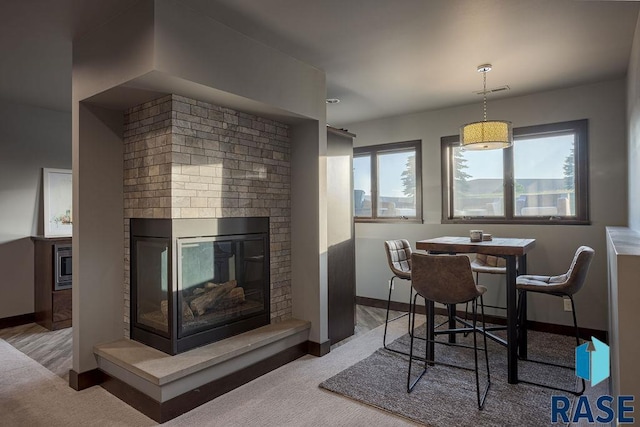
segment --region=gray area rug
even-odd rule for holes
[[[513,385],[507,383],[507,367],[506,348],[490,340],[488,344],[491,373],[491,385],[483,411],[477,409],[474,372],[445,366],[430,366],[411,394],[406,392],[408,357],[381,348],[370,356],[321,383],[320,387],[358,401],[429,426],[476,426],[480,425],[511,426],[538,426],[550,424],[551,396],[563,394],[573,398],[569,394],[521,383]],[[573,365],[575,340],[569,337],[529,331],[528,344],[529,358],[536,360],[551,361],[569,366]],[[573,369],[565,369],[529,362],[519,361],[519,378],[571,389],[576,386],[576,379]],[[473,350],[436,344],[435,349],[436,360],[473,368]],[[404,335],[391,344],[391,348],[407,351],[409,347],[409,335]],[[486,380],[483,353],[479,353],[481,389]],[[414,340],[414,351],[424,357],[424,341]],[[472,335],[464,338],[459,334],[459,343],[472,344]],[[422,362],[413,365],[413,376],[417,376],[422,368]],[[417,330],[418,336],[424,336],[425,330],[423,325]],[[478,334],[479,344],[483,339]],[[445,340],[443,335],[437,340]]]

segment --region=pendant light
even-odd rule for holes
[[[513,141],[512,132],[512,125],[510,121],[487,120],[486,79],[486,73],[492,69],[491,63],[478,66],[477,71],[483,73],[483,121],[470,123],[463,125],[460,129],[460,141],[463,148],[469,150],[479,150],[502,149],[511,146]]]

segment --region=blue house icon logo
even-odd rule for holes
[[[609,346],[592,336],[592,341],[587,342],[575,348],[575,353],[576,373],[577,377],[590,381],[592,387],[606,379],[610,376],[610,351]]]
[[[571,418],[572,426],[577,424],[584,420],[589,424],[596,423],[610,425],[611,423],[620,424],[633,424],[635,420],[633,403],[636,398],[632,395],[620,395],[615,397],[605,394],[592,401],[587,395],[580,395],[574,403],[565,395],[551,395],[551,420],[553,424],[561,422],[568,424]],[[590,381],[592,387],[598,384],[610,376],[610,349],[606,344],[593,337],[591,341],[575,347],[575,361],[577,377]]]

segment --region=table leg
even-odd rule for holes
[[[449,319],[448,325],[449,329],[456,329],[456,318],[455,320],[456,312],[456,305],[454,304],[448,304],[447,307]],[[456,343],[456,334],[452,333],[453,334],[448,334],[449,336],[449,340],[448,338],[449,343]]]
[[[522,359],[526,359],[527,357],[527,293],[523,292],[521,301],[522,305],[522,316],[518,331],[519,349],[518,353]],[[526,255],[524,255],[519,258],[519,274],[526,274],[527,267],[526,262]]]
[[[517,325],[516,283],[516,257],[511,255],[506,257],[507,285],[507,344],[508,370],[508,382],[512,384],[518,383],[518,368],[517,364],[518,360],[518,344],[517,340],[518,336]]]

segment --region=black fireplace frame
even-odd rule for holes
[[[270,238],[268,217],[234,218],[153,219],[131,218],[130,223],[130,338],[138,341],[164,352],[173,355],[266,325],[270,324]],[[183,336],[179,335],[181,320],[177,315],[181,292],[177,278],[177,257],[178,239],[194,237],[227,237],[236,238],[251,235],[251,239],[262,238],[264,246],[263,276],[268,283],[264,295],[264,310],[249,316],[245,316],[228,324],[223,324],[213,328]],[[138,322],[137,309],[138,305],[136,287],[137,274],[136,249],[135,245],[138,240],[161,240],[168,241],[168,283],[167,292],[169,325],[167,335]]]

